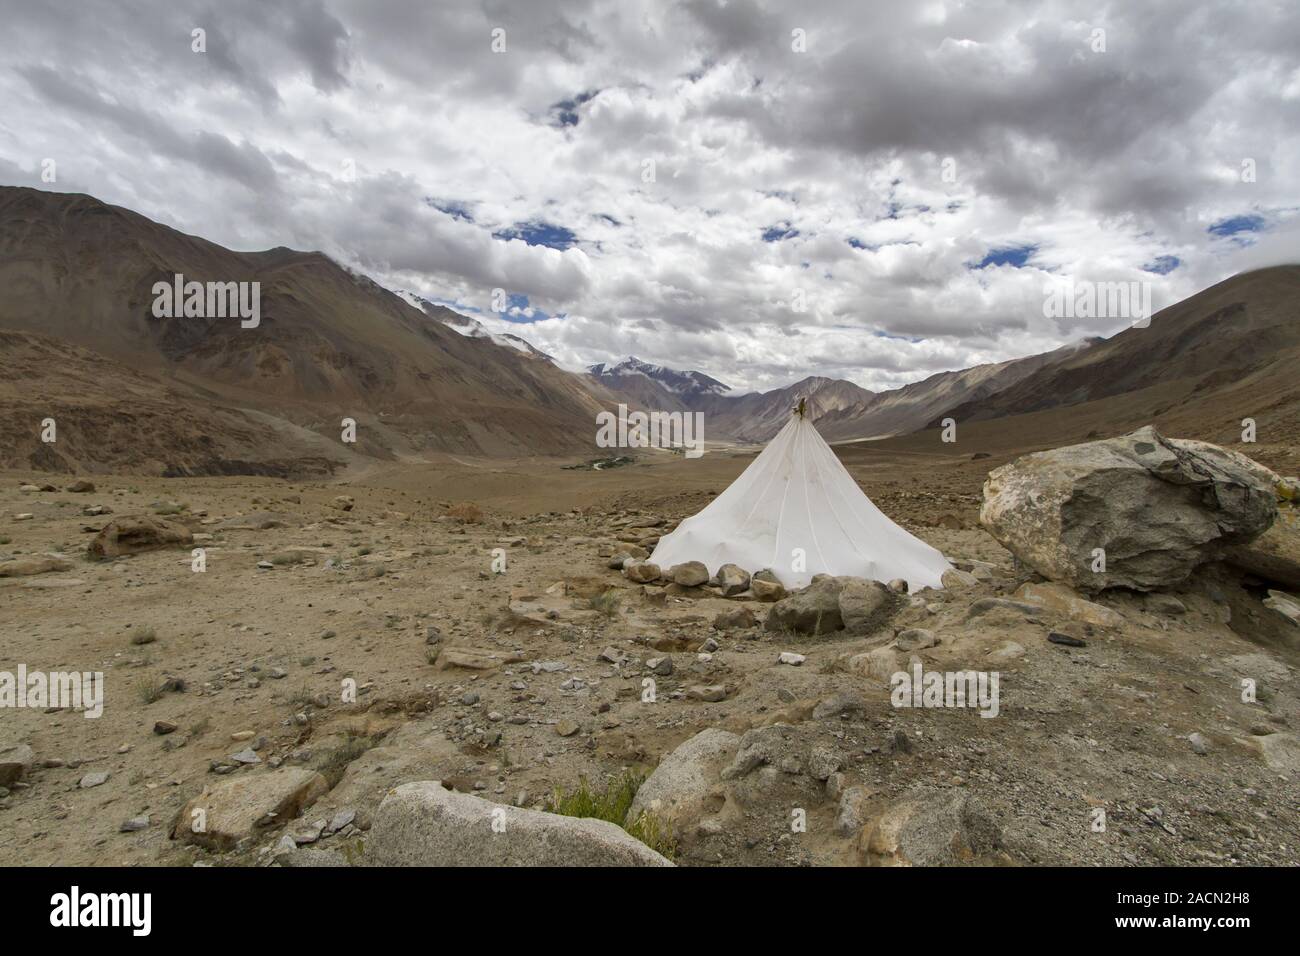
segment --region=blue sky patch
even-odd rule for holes
[[[1181,261],[1178,257],[1171,255],[1162,255],[1143,266],[1144,271],[1157,274],[1164,275],[1168,274],[1181,265]]]
[[[594,98],[601,91],[594,90],[578,94],[573,98],[560,101],[552,105],[549,110],[552,120],[551,125],[561,127],[577,126],[580,120],[579,108],[584,104]]]
[[[494,238],[507,240],[512,239],[521,239],[529,245],[544,246],[563,251],[575,245],[578,241],[575,233],[565,227],[545,222],[535,222],[518,223],[511,227],[493,233]]]
[[[529,324],[541,321],[551,317],[539,309],[534,308],[532,316],[522,314],[530,307],[530,300],[526,294],[510,293],[507,298],[507,310],[503,313],[496,313],[497,317],[506,321],[517,324]]]
[[[427,196],[424,201],[433,208],[453,218],[471,223],[475,221],[469,209],[469,204],[458,200],[442,200]]]
[[[991,249],[979,263],[967,267],[973,269],[982,269],[989,266],[1009,265],[1018,268],[1024,267],[1038,248],[1037,244],[1030,244],[1026,245]]]
[[[788,221],[767,228],[762,234],[762,238],[764,242],[776,242],[796,237],[800,234],[798,230],[794,229]]]
[[[1230,237],[1243,232],[1257,232],[1262,230],[1266,223],[1262,216],[1255,214],[1244,214],[1222,219],[1214,223],[1207,228],[1207,232],[1217,237]]]

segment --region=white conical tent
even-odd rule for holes
[[[941,586],[940,578],[950,567],[942,554],[893,523],[865,495],[809,420],[796,413],[744,472],[708,506],[661,539],[649,559],[664,569],[688,561],[701,561],[713,575],[722,564],[732,563],[752,573],[770,568],[788,589],[807,585],[814,574],[823,573],[880,580],[905,579],[911,589]],[[794,549],[801,549],[807,561],[799,571]]]

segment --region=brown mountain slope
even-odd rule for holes
[[[213,404],[185,388],[174,388],[93,352],[42,336],[0,329],[0,467],[72,473],[92,473],[115,470],[141,474],[255,474],[280,476],[328,474],[352,457],[351,452],[305,430],[294,431],[256,415]],[[53,419],[53,442],[43,441],[44,423]]]
[[[741,441],[762,442],[770,440],[789,420],[790,410],[802,399],[806,399],[806,413],[818,424],[827,416],[870,400],[872,393],[849,381],[812,376],[784,388],[737,396],[703,396],[695,402],[695,408],[705,414],[705,434],[725,435]]]
[[[0,327],[37,333],[87,348],[181,387],[190,385],[222,403],[250,407],[338,440],[340,418],[354,417],[360,425],[358,447],[381,455],[443,451],[506,455],[584,451],[593,443],[595,402],[573,375],[487,341],[460,336],[370,280],[350,273],[323,255],[279,248],[255,253],[234,252],[86,196],[0,187]],[[172,280],[176,272],[198,282],[258,281],[261,285],[261,324],[245,329],[236,318],[153,318],[153,283]]]
[[[1270,268],[1237,275],[1157,313],[1146,328],[1130,328],[1074,356],[1045,367],[996,394],[958,403],[931,421],[950,416],[963,423],[1080,404],[1157,387],[1168,391],[1159,404],[1200,403],[1212,392],[1253,377],[1270,378],[1274,372],[1294,375],[1300,340],[1300,265]],[[1238,417],[1249,417],[1246,409]]]
[[[1076,355],[1098,340],[1085,340],[1049,352],[994,364],[979,365],[967,369],[938,373],[918,382],[873,395],[868,401],[833,412],[818,422],[819,431],[830,441],[880,437],[907,433],[924,427],[937,415],[958,403],[981,400],[1005,389],[1045,366]]]

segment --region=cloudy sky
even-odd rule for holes
[[[1150,281],[1156,309],[1244,269],[1300,259],[1300,14],[1292,1],[1007,2],[684,0],[441,0],[116,0],[112,3],[0,0],[0,183],[87,193],[237,249],[315,248],[395,289],[408,289],[526,337],[570,368],[627,355],[706,372],[743,389],[782,386],[811,373],[844,378],[879,390],[939,371],[1024,355],[1131,324],[1126,318],[1058,319],[1043,315],[1049,282]],[[493,289],[506,290],[510,312],[493,313]],[[52,158],[57,181],[41,183],[42,163]],[[195,52],[194,30],[203,29],[206,52]]]

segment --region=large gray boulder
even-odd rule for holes
[[[376,811],[363,858],[371,866],[672,866],[671,862],[610,822],[587,818],[577,818],[518,808],[447,790],[437,781],[417,781],[397,787],[386,796]]]
[[[638,790],[627,814],[627,822],[631,823],[647,812],[680,833],[707,813],[718,810],[725,801],[720,785],[720,775],[723,767],[730,762],[740,742],[740,736],[718,728],[708,728],[693,736],[663,758],[656,769]]]
[[[885,624],[902,603],[900,598],[884,584],[878,581],[847,577],[841,579],[842,584],[838,599],[839,608],[845,628],[852,633],[863,634],[872,632]]]
[[[145,515],[118,517],[106,524],[87,547],[88,553],[94,558],[109,558],[172,547],[187,547],[193,544],[193,535],[189,528],[178,522]]]
[[[860,858],[868,866],[940,866],[976,862],[994,852],[1001,842],[1001,834],[995,820],[976,799],[963,792],[920,791],[891,804],[874,821],[863,828],[859,841]]]
[[[1300,511],[1288,506],[1277,511],[1283,517],[1259,537],[1245,545],[1238,545],[1227,554],[1227,562],[1260,578],[1280,584],[1285,588],[1300,588]]]
[[[715,576],[715,581],[724,596],[732,596],[740,594],[749,589],[751,576],[747,571],[734,564],[728,563],[721,566]]]
[[[816,580],[805,588],[778,601],[773,605],[766,619],[766,628],[770,631],[788,631],[817,635],[842,630],[844,625],[838,597],[846,579],[824,576]]]
[[[277,770],[227,778],[191,800],[180,811],[172,825],[172,838],[219,851],[227,851],[247,844],[257,839],[267,827],[282,825],[297,817],[330,789],[322,774],[302,768],[282,768]]]
[[[1245,456],[1207,443],[1166,438],[1149,426],[1127,435],[1028,455],[993,471],[985,484],[980,523],[1027,566],[1047,578],[1091,593],[1115,586],[1147,591],[1179,583],[1202,563],[1222,558],[1229,549],[1254,539],[1268,529],[1277,513],[1272,473]],[[1105,570],[1094,570],[1095,549],[1104,549]]]
[[[22,778],[32,765],[34,761],[34,754],[32,748],[26,744],[12,743],[0,743],[0,786],[9,787]]]

